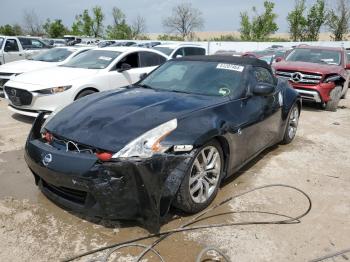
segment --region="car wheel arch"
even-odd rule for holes
[[[100,92],[97,88],[91,87],[87,87],[83,88],[80,90],[79,91],[75,96],[74,99],[74,101],[77,100],[77,99],[81,93],[86,92],[84,91],[89,91]]]

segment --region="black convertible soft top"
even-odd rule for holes
[[[249,65],[263,67],[269,70],[271,70],[271,66],[269,65],[264,61],[256,58],[246,57],[227,56],[219,55],[199,55],[197,56],[187,56],[179,58],[174,59],[174,60],[179,61],[197,61],[210,62],[231,63],[242,65]]]

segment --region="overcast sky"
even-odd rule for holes
[[[99,5],[103,8],[106,18],[104,23],[108,24],[112,22],[111,13],[112,6],[120,7],[126,15],[129,23],[138,15],[142,15],[146,20],[148,33],[159,33],[164,31],[162,24],[162,19],[171,13],[171,8],[181,1],[169,0],[87,0],[28,0],[24,1],[6,0],[0,0],[0,25],[17,23],[22,24],[22,20],[24,10],[34,10],[43,22],[46,18],[55,19],[62,19],[64,24],[70,27],[76,14],[81,13],[84,9]],[[258,10],[262,10],[263,4],[263,0],[193,0],[186,2],[191,2],[193,6],[201,10],[205,22],[203,31],[238,31],[240,22],[239,15],[241,11],[250,11],[253,6],[257,6]],[[274,0],[275,4],[275,10],[278,15],[277,21],[280,29],[279,32],[288,32],[288,26],[285,18],[294,4],[294,0]],[[308,6],[317,0],[307,0]]]

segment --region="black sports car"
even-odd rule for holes
[[[48,198],[66,208],[89,215],[113,219],[138,219],[150,231],[160,230],[160,220],[172,204],[186,212],[194,213],[206,208],[213,200],[223,179],[235,172],[265,149],[277,143],[289,143],[295,138],[301,107],[301,99],[286,81],[276,79],[267,63],[254,58],[215,56],[195,56],[168,61],[136,84],[120,89],[87,96],[73,103],[45,121],[45,113],[41,113],[36,120],[27,141],[25,158],[35,177],[36,183]]]

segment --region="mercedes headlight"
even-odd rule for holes
[[[71,88],[73,86],[69,85],[67,86],[60,86],[46,89],[34,91],[35,92],[41,94],[55,94],[63,92]]]
[[[163,153],[171,147],[171,146],[162,145],[161,142],[164,138],[177,128],[177,119],[173,119],[150,130],[145,133],[132,141],[125,146],[125,147],[115,154],[114,154],[112,158],[124,158],[133,157],[148,158],[152,157],[156,153]]]

